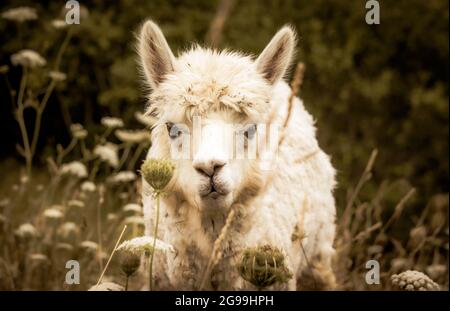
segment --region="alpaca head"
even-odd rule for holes
[[[255,190],[260,179],[259,148],[250,156],[248,151],[267,139],[269,125],[261,130],[271,111],[271,98],[274,85],[283,78],[291,62],[295,45],[295,32],[289,27],[282,28],[274,37],[256,60],[240,54],[225,51],[218,52],[196,46],[177,57],[173,54],[159,27],[150,20],[143,25],[139,36],[138,47],[142,72],[146,83],[150,90],[148,113],[155,116],[158,120],[152,132],[152,145],[149,156],[156,157],[173,158],[177,168],[175,176],[169,186],[178,197],[202,209],[228,208],[244,190]]]

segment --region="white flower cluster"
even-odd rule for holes
[[[115,133],[116,136],[120,141],[131,144],[137,144],[143,142],[150,142],[151,137],[149,132],[145,130],[117,130]]]
[[[103,117],[101,120],[101,124],[108,128],[116,128],[123,127],[124,125],[124,123],[122,119],[113,117]]]
[[[11,63],[15,66],[20,65],[24,67],[34,68],[35,67],[41,67],[45,65],[46,61],[40,54],[35,51],[27,49],[25,49],[16,53],[11,56]]]
[[[22,6],[23,7],[18,7],[10,9],[2,13],[1,16],[3,18],[21,23],[22,22],[30,20],[35,20],[39,17],[38,16],[35,9],[34,8]]]
[[[38,233],[36,229],[32,224],[28,223],[23,223],[25,224],[20,225],[18,229],[15,232],[16,235],[22,238],[30,238],[34,237],[38,235]]]
[[[117,167],[119,163],[118,155],[116,146],[110,143],[108,143],[104,145],[97,145],[94,149],[94,154],[99,157],[102,161],[107,162],[110,166],[115,167]]]
[[[141,237],[133,238],[133,239],[125,241],[117,248],[117,250],[126,251],[133,253],[140,254],[146,251],[152,253],[153,251],[153,246],[154,238],[151,236],[143,236]],[[158,239],[156,239],[155,250],[160,251],[167,251],[174,252],[173,246]]]
[[[87,137],[88,133],[86,129],[80,124],[79,123],[75,123],[70,126],[70,128],[71,132],[74,138],[81,140],[85,139]]]
[[[80,178],[88,177],[86,166],[82,163],[78,161],[73,161],[62,165],[60,171],[63,174],[70,174]]]
[[[136,180],[136,174],[132,171],[121,171],[114,175],[109,178],[109,181],[113,183],[127,183]]]

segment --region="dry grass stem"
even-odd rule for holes
[[[96,285],[99,285],[101,282],[108,267],[110,263],[112,258],[115,253],[124,234],[127,228],[127,225],[125,225],[117,240],[113,250],[112,251],[104,268],[98,280]]]

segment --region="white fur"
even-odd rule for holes
[[[286,266],[295,275],[288,283],[275,285],[271,289],[299,289],[312,282],[306,278],[313,275],[313,284],[321,283],[323,288],[333,288],[334,277],[331,270],[335,229],[335,206],[332,192],[335,185],[335,172],[327,155],[319,148],[315,135],[314,121],[299,98],[295,98],[291,117],[273,169],[267,173],[261,169],[260,159],[235,160],[227,158],[224,140],[216,134],[225,129],[225,123],[268,122],[272,111],[276,111],[272,124],[284,124],[291,88],[281,79],[290,63],[296,36],[291,28],[285,27],[274,38],[257,61],[237,53],[221,52],[195,47],[175,59],[170,51],[161,52],[167,57],[155,56],[171,64],[158,64],[158,68],[174,68],[153,79],[158,70],[147,70],[151,63],[145,63],[156,52],[140,48],[143,69],[151,90],[148,113],[154,114],[160,120],[152,132],[152,146],[148,153],[147,158],[170,157],[171,151],[181,141],[168,138],[165,122],[182,123],[191,128],[193,116],[201,116],[204,122],[197,152],[193,152],[192,159],[174,160],[176,167],[175,175],[167,188],[168,195],[161,200],[159,238],[175,247],[176,253],[157,253],[155,262],[156,284],[158,289],[190,290],[198,288],[212,250],[213,244],[223,226],[231,204],[242,196],[250,184],[256,189],[268,179],[272,178],[268,188],[241,207],[224,240],[221,259],[215,267],[204,289],[254,289],[253,285],[241,278],[236,267],[243,249],[268,244],[278,247],[285,255]],[[207,199],[198,194],[200,190],[209,185],[209,180],[198,168],[208,170],[211,161],[218,161],[223,164],[216,175],[218,187],[223,193],[218,200]],[[144,179],[143,200],[147,234],[153,235],[155,203],[149,186]],[[157,38],[150,39],[164,47],[166,41],[155,24],[147,21],[141,32],[140,44],[149,39],[149,33]],[[278,49],[282,53],[274,53]]]

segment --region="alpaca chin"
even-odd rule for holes
[[[212,193],[208,195],[200,198],[199,206],[201,211],[207,213],[215,213],[216,211],[221,212],[228,210],[231,205],[233,201],[231,193],[230,193],[226,195],[221,195],[217,193]]]

